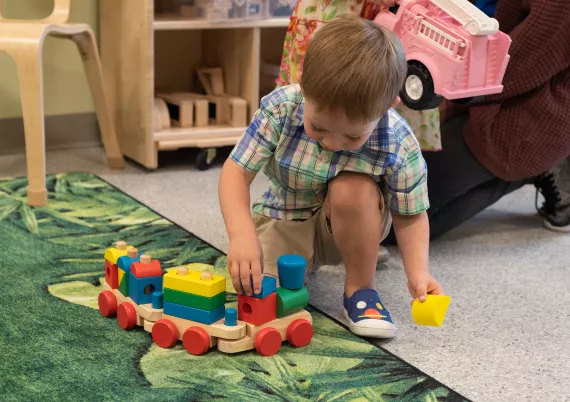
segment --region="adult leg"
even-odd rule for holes
[[[535,185],[542,194],[544,198],[544,202],[539,212],[544,218],[544,226],[553,231],[565,233],[570,232],[570,155],[564,159],[560,161],[550,170],[542,175],[536,180]]]
[[[442,126],[442,144],[443,150],[438,152],[427,152],[423,154],[428,168],[428,192],[431,206],[427,213],[430,220],[430,240],[435,239],[468,220],[497,201],[502,197],[528,183],[527,181],[507,182],[498,178],[481,164],[469,150],[464,140],[463,129],[468,117],[465,113],[457,117]],[[392,232],[386,241],[395,245],[395,237]]]
[[[348,298],[358,289],[373,288],[380,241],[382,233],[382,213],[379,208],[381,200],[377,184],[370,178],[364,175],[351,173],[343,173],[331,181],[324,208],[325,213],[331,224],[333,238],[346,268],[345,293]]]

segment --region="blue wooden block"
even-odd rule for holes
[[[237,324],[237,310],[234,308],[227,308],[225,312],[225,325],[228,326],[236,326]]]
[[[140,260],[140,253],[137,257],[133,258],[129,257],[128,255],[120,257],[117,261],[117,266],[125,272],[127,273],[130,272],[130,267],[133,262],[139,262]]]
[[[278,268],[278,273],[280,284],[280,286],[286,289],[293,290],[301,289],[304,285],[304,281],[306,266],[306,262],[305,258],[299,255],[283,255],[279,257],[277,262]]]
[[[262,288],[260,293],[258,294],[252,293],[252,297],[259,298],[265,298],[271,294],[272,293],[276,291],[277,283],[276,278],[271,276],[264,276],[262,280]],[[252,290],[252,292],[254,287],[253,282],[253,277],[251,281]],[[246,295],[245,291],[242,295]]]
[[[156,292],[152,293],[152,308],[157,309],[162,309],[163,307],[163,292],[161,291],[154,291]]]
[[[225,306],[221,306],[211,311],[203,310],[168,302],[163,302],[163,314],[169,315],[205,324],[212,324],[220,320],[224,317],[225,310]]]
[[[152,304],[152,294],[156,291],[162,291],[163,287],[163,276],[148,277],[142,278],[137,278],[129,271],[129,297],[137,304]]]

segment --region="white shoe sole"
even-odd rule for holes
[[[394,338],[396,335],[396,327],[392,324],[393,328],[378,328],[359,326],[352,321],[348,315],[347,311],[344,309],[344,315],[348,323],[351,332],[359,336],[365,337],[378,338]],[[387,326],[391,323],[386,322]]]
[[[543,224],[547,229],[560,233],[570,233],[570,225],[562,226],[554,226],[546,219],[543,220]]]

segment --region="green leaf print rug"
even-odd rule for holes
[[[97,308],[97,298],[104,275],[103,255],[106,248],[119,239],[127,241],[161,261],[163,268],[192,263],[194,269],[211,271],[226,276],[225,257],[221,252],[95,176],[87,173],[66,173],[48,176],[49,203],[47,207],[30,208],[26,203],[27,183],[26,178],[0,179],[0,399],[29,401],[38,400],[113,400],[158,401],[223,399],[235,401],[457,401],[465,398],[385,350],[351,334],[346,328],[319,311],[309,308],[313,316],[315,334],[310,346],[296,349],[285,342],[278,355],[263,357],[252,351],[234,355],[225,355],[213,350],[202,356],[192,356],[179,344],[171,349],[161,349],[153,343],[151,335],[140,328],[127,332],[119,328],[116,318],[103,318]],[[229,293],[227,303],[235,304],[236,296]]]

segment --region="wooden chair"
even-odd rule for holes
[[[0,52],[6,52],[16,63],[21,96],[24,123],[28,180],[28,203],[33,206],[47,205],[45,154],[45,138],[42,63],[42,49],[44,40],[48,35],[73,40],[77,45],[83,61],[93,98],[109,166],[113,168],[124,168],[124,160],[119,145],[109,105],[106,97],[99,54],[95,37],[88,24],[68,24],[71,0],[54,0],[54,10],[50,16],[41,20],[17,20],[4,18],[2,14],[2,0],[0,0]]]

